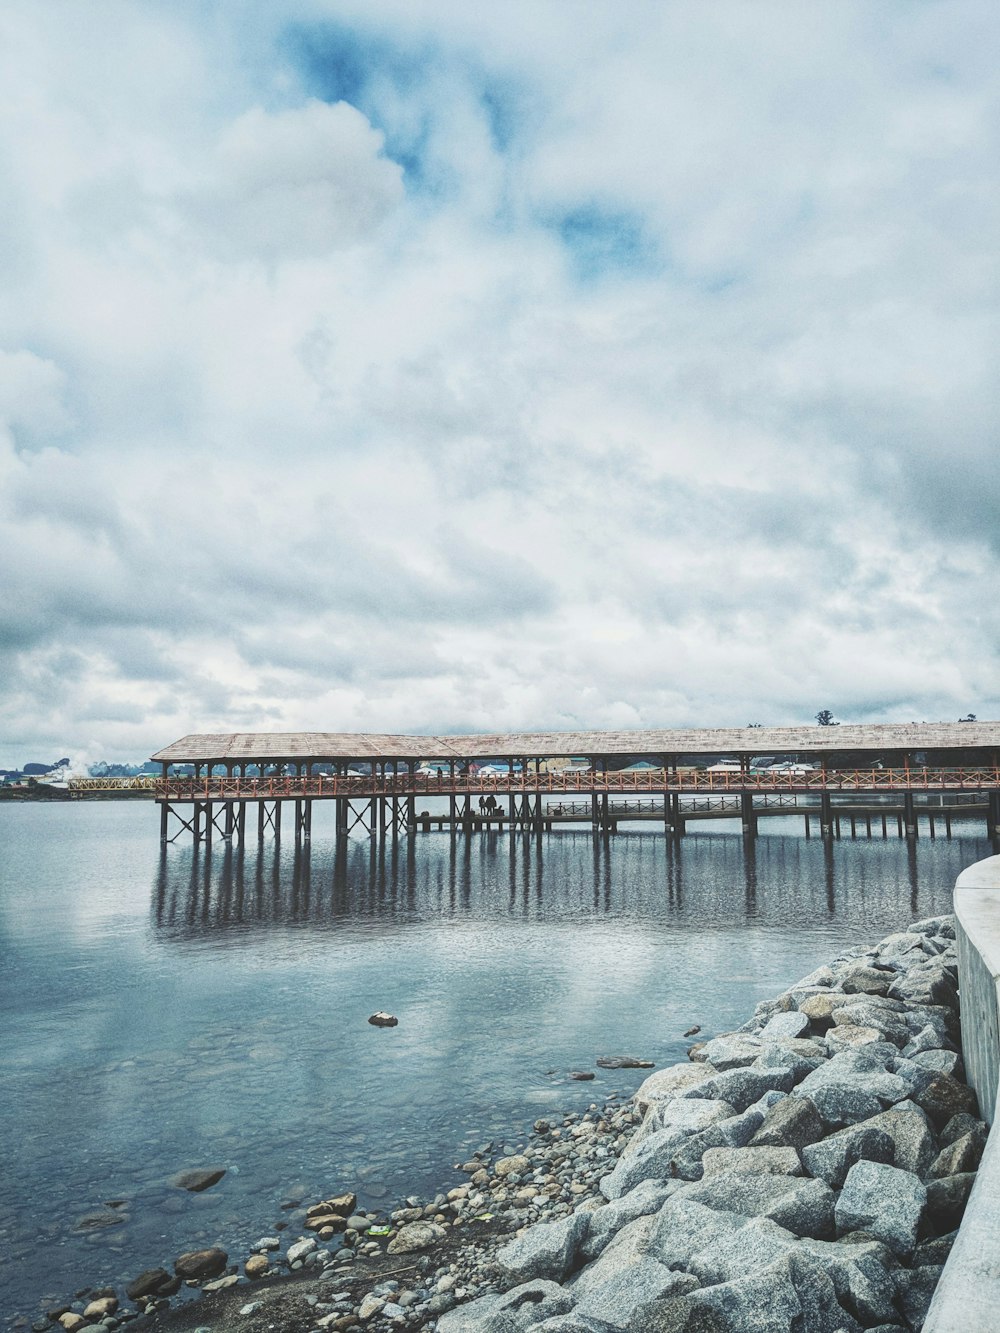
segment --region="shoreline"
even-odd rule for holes
[[[178,1278],[165,1271],[133,1311],[119,1304],[100,1315],[78,1299],[60,1321],[66,1333],[107,1333],[138,1318],[165,1328],[277,1333],[321,1329],[439,1329],[457,1333],[490,1325],[492,1308],[510,1289],[542,1280],[540,1300],[565,1305],[565,1332],[596,1328],[572,1293],[599,1263],[604,1247],[592,1238],[600,1216],[604,1242],[672,1206],[712,1207],[691,1197],[692,1187],[731,1190],[720,1216],[763,1219],[780,1231],[788,1210],[733,1213],[733,1201],[752,1179],[760,1197],[799,1192],[807,1181],[821,1218],[784,1232],[800,1241],[818,1230],[815,1243],[845,1252],[840,1226],[830,1227],[854,1167],[871,1164],[916,1180],[925,1197],[909,1245],[910,1266],[878,1235],[878,1217],[853,1232],[875,1246],[893,1296],[882,1295],[899,1327],[919,1328],[954,1234],[931,1222],[928,1193],[943,1201],[939,1215],[957,1224],[985,1139],[970,1090],[960,1081],[953,934],[949,918],[931,918],[866,949],[855,946],[771,1000],[762,1001],[743,1027],[692,1047],[688,1059],[655,1071],[634,1095],[538,1122],[526,1145],[506,1158],[482,1151],[460,1165],[468,1183],[383,1214],[359,1215],[353,1195],[314,1203],[305,1213],[305,1226],[287,1228],[292,1242],[277,1260],[267,1237],[237,1264],[222,1252],[202,1252],[201,1296],[171,1307],[166,1291]],[[798,1084],[818,1087],[819,1127],[807,1144],[755,1143],[779,1106],[806,1103]],[[654,1294],[652,1302],[694,1301],[739,1284],[739,1278],[705,1284],[704,1275],[646,1260],[685,1279],[676,1295]],[[518,1256],[563,1233],[578,1233],[566,1257],[549,1268]],[[883,1099],[845,1111],[836,1098],[862,1097],[873,1085],[883,1087]],[[823,1079],[838,1062],[845,1077],[824,1094]],[[735,1091],[741,1081],[757,1094],[762,1080],[772,1086],[750,1100]],[[963,1168],[921,1179],[942,1160]],[[842,1328],[849,1328],[857,1309],[844,1297]],[[380,1223],[389,1233],[373,1237],[361,1223]],[[824,1152],[843,1159],[824,1172]],[[60,1326],[48,1319],[30,1325],[39,1330]],[[263,1275],[248,1277],[246,1261]]]

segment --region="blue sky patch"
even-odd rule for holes
[[[623,210],[612,210],[596,203],[575,208],[553,219],[552,224],[570,255],[578,276],[584,280],[596,279],[610,271],[633,271],[647,273],[660,266],[660,257],[654,243],[647,233],[640,218]]]

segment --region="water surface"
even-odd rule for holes
[[[367,1205],[390,1207],[404,1194],[428,1195],[458,1182],[451,1167],[490,1140],[514,1145],[536,1117],[632,1091],[643,1075],[598,1071],[592,1084],[568,1079],[603,1054],[635,1054],[664,1064],[684,1056],[683,1030],[699,1022],[707,1035],[741,1023],[755,1004],[854,942],[868,942],[916,917],[950,910],[951,887],[960,868],[990,853],[979,824],[957,825],[953,841],[841,841],[829,847],[776,820],[749,846],[731,824],[690,835],[675,849],[653,825],[627,827],[604,844],[571,829],[534,836],[422,834],[379,847],[361,838],[336,844],[330,810],[318,812],[308,852],[289,839],[197,855],[180,841],[161,855],[156,812],[148,803],[0,806],[0,1015],[3,1025],[0,1131],[8,1151],[0,1186],[0,1309],[36,1315],[40,1299],[66,1297],[85,1285],[124,1280],[193,1246],[220,1243],[236,1258],[283,1217],[281,1202],[355,1189]],[[176,1171],[201,1165],[227,1168],[222,1183],[193,1196],[170,1186]],[[122,1224],[88,1231],[77,1223],[111,1201]],[[366,1022],[376,1008],[399,1015],[399,1027],[380,1031]]]

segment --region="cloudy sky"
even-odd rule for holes
[[[65,753],[137,759],[188,731],[313,729],[410,731],[803,722],[824,706],[846,721],[1000,716],[998,261],[1000,20],[995,3],[606,0],[218,0],[5,0],[0,30],[0,765]]]

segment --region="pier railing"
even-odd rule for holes
[[[818,770],[806,772],[731,771],[713,772],[709,770],[621,772],[481,773],[397,773],[362,775],[268,775],[256,777],[222,775],[176,776],[155,779],[154,788],[157,799],[172,801],[206,801],[296,799],[320,799],[469,794],[579,793],[594,794],[633,792],[647,794],[689,793],[934,792],[979,792],[1000,790],[1000,767],[957,768],[911,768]]]

